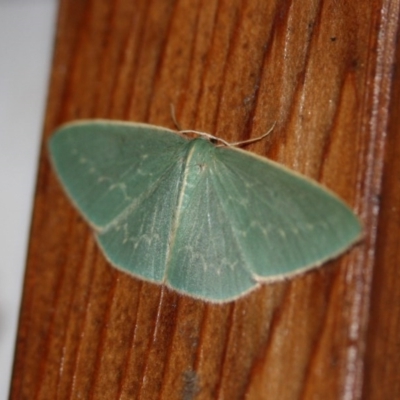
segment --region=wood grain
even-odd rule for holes
[[[400,1],[330,0],[279,1],[235,0],[91,0],[73,1],[61,0],[31,234],[10,399],[358,399],[393,399],[400,396],[399,309],[400,299],[398,263],[399,215],[399,117],[394,117],[399,104],[399,78],[395,63]],[[219,306],[181,296],[166,288],[134,279],[110,267],[98,249],[90,230],[67,199],[50,167],[46,144],[51,132],[63,122],[85,118],[120,119],[173,127],[169,104],[173,103],[181,127],[205,131],[231,141],[258,136],[277,123],[268,138],[249,147],[251,151],[267,156],[323,183],[350,204],[363,221],[364,240],[343,256],[314,271],[281,283],[269,284],[235,302]]]
[[[381,193],[376,201],[380,209],[377,231],[376,256],[375,255],[371,299],[371,307],[367,340],[366,363],[364,386],[364,399],[393,399],[400,398],[400,276],[400,208],[400,87],[399,83],[400,75],[400,47],[397,43],[396,53],[393,68],[393,82],[397,82],[392,88],[390,107],[381,111],[388,112],[388,123],[382,187]]]

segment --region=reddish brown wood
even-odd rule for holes
[[[391,117],[398,106],[399,78],[393,72],[400,5],[398,0],[257,1],[223,0],[95,0],[61,1],[30,243],[10,399],[361,399],[394,399],[399,393],[399,340],[396,328],[399,324],[400,291],[393,285],[400,280],[395,265],[398,257],[399,217],[398,117]],[[361,217],[366,231],[362,242],[345,255],[319,269],[287,281],[267,285],[235,302],[218,306],[184,297],[157,285],[139,281],[111,268],[99,251],[90,230],[67,199],[49,165],[46,143],[53,130],[62,123],[79,118],[110,118],[152,123],[173,128],[169,103],[175,104],[178,121],[185,128],[207,131],[230,141],[258,136],[277,123],[268,138],[249,147],[254,152],[268,156],[325,184],[350,204]]]
[[[366,370],[364,388],[365,399],[395,399],[400,398],[400,260],[400,120],[400,46],[397,45],[395,63],[393,67],[393,90],[391,94],[391,103],[388,109],[389,124],[387,131],[386,151],[383,176],[382,192],[376,201],[380,208],[377,235],[376,253],[373,278],[371,301],[371,310],[369,324],[366,357]]]

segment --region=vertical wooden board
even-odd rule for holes
[[[361,397],[366,333],[379,206],[375,200],[380,192],[386,127],[392,82],[391,65],[398,22],[398,1],[301,1],[153,0],[100,0],[73,2],[62,0],[60,9],[44,134],[10,398],[181,399],[271,399],[332,399]],[[52,131],[63,122],[85,118],[108,118],[173,126],[169,105],[174,104],[179,123],[185,128],[204,130],[230,141],[258,136],[277,123],[268,138],[248,147],[320,181],[347,201],[364,220],[365,240],[343,256],[316,270],[290,280],[267,285],[243,298],[225,305],[213,305],[184,297],[165,288],[140,281],[111,268],[101,254],[89,229],[66,198],[49,164],[46,142]],[[378,294],[390,278],[378,280]],[[380,229],[384,231],[387,214],[381,214]],[[389,177],[383,193],[391,188]],[[371,340],[380,334],[376,327]]]
[[[152,348],[160,315],[162,303],[162,293],[159,291],[155,296],[152,285],[142,282],[141,287],[136,319],[133,325],[133,334],[129,343],[126,344],[125,359],[124,366],[122,367],[123,377],[118,392],[117,398],[128,399],[137,397],[142,387],[142,377],[147,367],[150,350]],[[173,302],[170,307],[175,307]]]
[[[394,75],[393,80],[396,84],[393,86],[392,99],[388,113],[389,117],[388,134],[384,168],[384,175],[381,194],[376,200],[381,208],[377,233],[377,251],[375,262],[371,301],[371,311],[369,321],[369,329],[366,347],[365,377],[363,391],[364,398],[370,400],[400,398],[400,268],[400,253],[399,249],[400,237],[400,122],[399,116],[400,104],[400,48],[397,42],[396,59],[393,68]]]

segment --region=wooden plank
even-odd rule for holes
[[[391,176],[396,157],[389,155],[384,169],[386,143],[395,146],[399,130],[388,124],[391,97],[399,83],[393,73],[400,1],[319,1],[161,0],[98,0],[73,2],[61,0],[25,282],[10,399],[62,399],[67,398],[120,399],[359,399],[367,390],[371,399],[394,398],[399,361],[393,362],[384,397],[380,397],[373,359],[384,360],[379,353],[379,306],[371,312],[371,324],[376,323],[367,340],[373,266],[385,264],[385,280],[377,274],[373,294],[384,292],[395,271],[382,257],[383,246],[396,253],[397,241],[377,242],[377,233],[399,228],[390,226],[390,219],[399,216],[398,208],[390,213],[386,208],[397,196],[389,192],[398,176]],[[184,128],[206,131],[232,141],[260,135],[276,123],[273,133],[264,141],[255,143],[248,149],[278,161],[323,183],[350,204],[362,219],[365,229],[364,240],[342,257],[294,279],[266,286],[235,302],[218,306],[187,298],[159,286],[134,279],[110,267],[98,249],[90,230],[67,199],[50,167],[46,144],[51,132],[63,122],[84,118],[109,118],[151,123],[173,128],[169,104],[175,105],[178,120]],[[387,343],[387,353],[399,348],[394,328]],[[388,203],[378,202],[384,170],[383,193],[391,197]],[[391,301],[399,303],[399,291],[389,287]],[[384,319],[388,325],[393,317],[386,312]],[[363,386],[365,373],[370,383]]]
[[[377,231],[377,239],[371,298],[371,308],[367,341],[365,377],[364,382],[364,399],[395,399],[400,398],[400,273],[399,267],[400,263],[400,167],[400,71],[400,47],[397,42],[397,48],[389,51],[396,50],[396,57],[393,67],[391,102],[389,108],[384,108],[382,112],[388,112],[388,121],[385,158],[384,165],[382,190],[376,201],[380,209]]]

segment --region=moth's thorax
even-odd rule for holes
[[[212,161],[215,150],[215,146],[211,142],[207,140],[202,138],[197,138],[199,139],[194,139],[189,142],[185,162],[185,167],[191,175],[195,176],[201,174],[209,165]]]
[[[187,201],[192,197],[192,193],[195,191],[200,180],[205,178],[206,175],[210,173],[210,169],[212,166],[214,158],[215,146],[207,140],[200,138],[191,140],[188,144],[186,156],[183,160],[183,168],[181,192],[181,205],[184,209]]]

